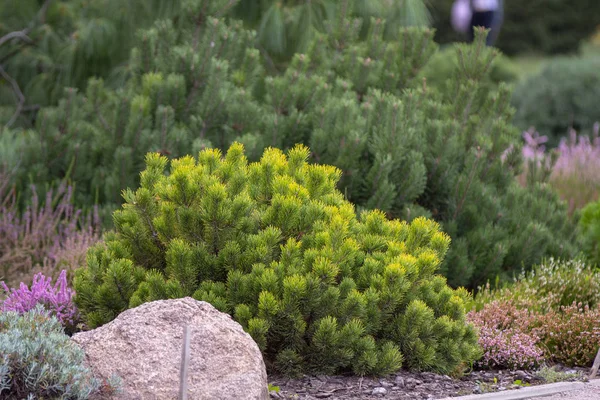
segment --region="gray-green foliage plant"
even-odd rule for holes
[[[218,150],[203,150],[196,158],[188,156],[168,162],[167,158],[155,153],[148,154],[139,189],[124,191],[126,202],[114,215],[116,231],[107,236],[106,242],[89,250],[87,267],[77,270],[74,282],[77,306],[90,327],[105,324],[127,309],[150,301],[188,296],[211,303],[217,308],[232,315],[250,334],[261,349],[269,370],[292,375],[308,372],[330,374],[351,371],[357,374],[387,374],[398,370],[402,364],[413,370],[430,370],[447,373],[463,368],[475,360],[479,353],[475,331],[465,320],[464,302],[470,297],[465,289],[451,290],[444,278],[436,274],[451,241],[434,221],[419,217],[410,223],[387,219],[381,211],[366,211],[357,216],[354,208],[335,187],[342,171],[332,166],[308,164],[309,148],[297,145],[285,155],[278,149],[268,148],[258,163],[248,163],[241,144],[232,144],[224,158]]]
[[[120,204],[120,190],[138,185],[138,171],[143,168],[145,154],[150,151],[176,158],[211,146],[225,150],[234,140],[243,143],[250,160],[257,160],[267,146],[288,149],[300,142],[310,146],[312,161],[334,165],[343,171],[338,188],[360,209],[380,209],[392,216],[411,220],[421,215],[435,218],[454,241],[442,269],[452,286],[466,285],[473,288],[497,276],[509,278],[514,270],[537,262],[544,256],[570,256],[575,250],[572,225],[564,206],[548,188],[540,184],[527,190],[518,185],[514,176],[521,171],[520,132],[512,125],[511,88],[490,78],[498,52],[484,46],[483,32],[478,32],[476,44],[455,46],[456,63],[448,79],[439,79],[432,88],[419,76],[437,50],[432,29],[401,28],[394,39],[386,40],[386,20],[372,20],[364,39],[359,38],[364,22],[343,13],[342,5],[324,34],[317,34],[304,53],[294,55],[286,69],[279,74],[267,74],[259,50],[253,47],[257,37],[240,23],[221,19],[235,2],[223,0],[185,0],[180,18],[159,21],[150,29],[141,31],[127,67],[128,82],[116,91],[99,79],[92,79],[83,93],[69,88],[57,107],[41,109],[29,139],[40,146],[14,145],[14,153],[33,161],[23,166],[29,180],[46,182],[63,177],[77,182],[76,201],[84,203]]]
[[[84,364],[84,351],[65,334],[59,321],[54,317],[49,317],[40,306],[21,315],[16,312],[0,312],[0,399],[49,399],[82,400],[99,393],[116,390],[119,383],[116,378],[110,382],[103,382],[93,377],[91,372]]]

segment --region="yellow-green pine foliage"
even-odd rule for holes
[[[242,144],[234,143],[223,157],[219,150],[205,149],[196,158],[188,156],[171,161],[156,153],[148,154],[139,189],[124,191],[125,205],[113,214],[116,230],[105,241],[88,252],[88,265],[76,272],[74,284],[77,293],[76,302],[89,327],[96,327],[110,321],[123,311],[149,301],[187,296],[209,302],[222,311],[229,313],[250,333],[262,350],[270,370],[293,374],[309,371],[329,374],[350,370],[357,374],[385,374],[399,369],[403,362],[410,368],[447,373],[474,360],[478,351],[475,331],[465,322],[464,303],[469,294],[463,290],[453,291],[436,272],[448,249],[450,240],[433,220],[418,218],[410,223],[387,219],[381,211],[362,212],[358,218],[354,208],[335,187],[342,172],[333,166],[307,164],[309,149],[298,145],[285,154],[276,148],[267,148],[259,162],[248,164]]]

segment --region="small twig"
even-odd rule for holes
[[[594,361],[589,378],[590,379],[596,378],[595,377],[596,375],[600,366],[600,349],[599,349]]]
[[[18,100],[17,108],[16,108],[15,112],[11,118],[6,125],[7,128],[11,126],[16,120],[19,116],[21,112],[25,102],[25,97],[22,92],[17,82],[11,77],[8,74],[0,64],[0,74],[5,80],[11,84],[14,93]]]
[[[47,11],[52,0],[46,0],[42,6],[38,14],[40,22],[43,24],[45,24]]]
[[[0,46],[12,39],[17,38],[18,38],[30,44],[33,43],[33,40],[27,36],[29,29],[25,29],[21,31],[16,31],[10,32],[0,38]]]
[[[16,31],[10,32],[0,38],[0,46],[12,39],[19,38],[29,44],[33,44],[34,42],[28,35],[35,25],[38,20],[41,24],[45,24],[47,11],[52,0],[46,0],[42,6],[37,14],[35,19],[31,21],[28,27],[20,31]]]
[[[184,341],[183,345],[181,362],[180,377],[179,400],[187,400],[187,382],[188,370],[190,354],[190,329],[189,325],[185,325],[184,330]]]

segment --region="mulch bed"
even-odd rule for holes
[[[318,399],[343,400],[368,399],[395,399],[399,400],[412,399],[434,399],[507,390],[517,390],[525,386],[547,383],[533,371],[499,371],[474,371],[460,378],[454,379],[446,375],[440,375],[426,372],[416,373],[404,371],[382,378],[376,378],[349,376],[308,376],[298,379],[289,379],[284,377],[274,376],[269,376],[269,383],[274,386],[279,387],[279,391],[271,391],[271,399],[314,400]],[[570,380],[585,380],[587,369],[569,369],[579,373],[578,377]]]

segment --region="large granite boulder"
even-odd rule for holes
[[[72,339],[85,349],[87,363],[98,377],[107,379],[116,373],[122,380],[122,393],[112,398],[132,400],[177,399],[179,390],[184,325],[190,325],[190,353],[187,386],[188,399],[268,399],[267,377],[265,367],[260,350],[251,337],[227,314],[219,312],[211,304],[188,298],[150,302],[124,312],[113,321],[92,331],[75,334]]]

